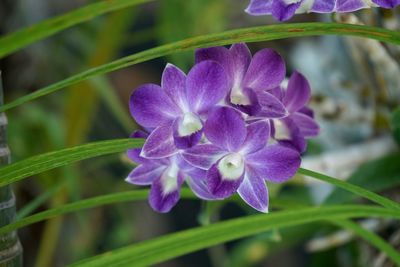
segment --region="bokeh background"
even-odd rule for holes
[[[288,76],[296,68],[310,80],[313,93],[311,103],[322,130],[319,137],[310,141],[308,149],[303,158],[304,167],[345,179],[400,201],[400,154],[393,134],[392,113],[400,102],[400,48],[394,46],[357,38],[327,36],[290,39],[249,44],[253,53],[265,47],[275,48],[287,61]],[[136,52],[189,37],[243,27],[277,23],[270,16],[252,17],[243,12],[248,0],[161,0],[116,12],[94,19],[69,29],[0,60],[6,102],[87,69]],[[180,53],[139,64],[96,78],[26,104],[7,112],[9,122],[8,139],[13,162],[42,153],[98,140],[125,138],[138,127],[129,115],[128,98],[133,89],[144,83],[159,83],[165,63],[170,62],[187,71],[193,63],[193,52]],[[59,266],[132,243],[188,228],[255,213],[249,208],[234,201],[213,202],[205,203],[198,200],[182,200],[169,214],[158,214],[152,211],[146,202],[124,203],[84,211],[29,226],[18,231],[24,250],[24,265],[40,267]],[[394,266],[379,252],[351,234],[323,224],[314,224],[279,231],[277,230],[194,253],[159,265],[164,266],[325,266]],[[90,197],[135,189],[123,181],[134,165],[122,154],[97,158],[47,172],[14,185],[18,208],[18,218],[56,206]],[[4,35],[40,21],[76,9],[93,1],[84,0],[0,0],[0,34]],[[269,184],[272,206],[275,201],[310,205],[359,201],[348,194],[306,177],[296,176],[291,182],[281,185]],[[394,10],[372,9],[341,16],[307,14],[296,16],[291,22],[314,21],[332,21],[358,23],[400,30],[400,9]],[[360,222],[400,249],[400,225],[396,221],[372,219]]]

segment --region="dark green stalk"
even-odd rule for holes
[[[19,241],[16,231],[0,235],[0,266],[7,267],[13,267],[22,266],[22,247]],[[11,185],[0,187],[0,227],[10,224],[15,221],[16,213],[15,197],[11,189]],[[10,152],[7,143],[6,133],[7,123],[7,119],[4,113],[0,113],[0,166],[9,164],[10,158]],[[0,70],[0,107],[3,103],[3,92],[1,74]]]

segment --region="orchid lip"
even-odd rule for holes
[[[188,112],[184,114],[183,118],[180,123],[178,127],[178,132],[180,136],[187,136],[193,134],[203,128],[202,123],[198,116],[190,112]]]
[[[244,159],[242,155],[238,153],[230,153],[221,159],[221,160],[218,164],[218,168],[222,175],[223,179],[228,180],[236,180],[241,177],[244,171]]]
[[[273,119],[275,131],[275,136],[274,134],[275,139],[280,140],[290,140],[291,138],[291,136],[288,128],[281,120],[277,119]]]
[[[231,93],[230,98],[232,104],[239,105],[249,105],[251,104],[250,100],[243,92],[240,87],[236,86],[232,89]]]
[[[164,195],[168,195],[169,193],[173,192],[177,189],[178,185],[177,178],[179,170],[179,167],[176,165],[178,164],[171,164],[163,173],[161,179],[162,184],[163,188],[163,193]]]

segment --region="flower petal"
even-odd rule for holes
[[[203,134],[203,128],[192,133],[191,134],[182,136],[179,132],[179,125],[181,122],[182,118],[178,118],[174,123],[173,128],[173,136],[175,144],[176,147],[180,149],[186,149],[194,146],[200,141]]]
[[[240,113],[232,108],[228,107],[217,107],[209,113],[209,116],[205,124],[204,129],[205,134],[208,140],[215,145],[220,147],[228,151],[235,151],[239,149],[242,145],[247,135],[245,123]]]
[[[300,154],[296,151],[292,149],[278,145],[272,145],[265,148],[254,153],[250,154],[246,156],[246,164],[252,168],[261,178],[266,179],[272,182],[276,182],[278,183],[283,182],[294,176],[298,169],[301,161]]]
[[[140,154],[142,149],[140,148],[135,148],[133,149],[128,149],[127,151],[127,155],[129,159],[138,164],[143,164],[148,162],[148,160],[140,156]],[[135,130],[130,136],[130,138],[147,138],[148,136],[149,135],[145,132],[140,130]]]
[[[277,120],[273,120],[273,123],[271,129],[274,133],[275,138],[278,142],[278,143],[282,145],[296,150],[300,153],[302,153],[306,150],[307,144],[307,143],[304,137],[297,126],[290,117],[286,117],[288,118],[279,119],[282,125],[278,127],[286,127],[288,138],[279,138],[279,134],[275,134],[276,133],[276,129],[277,123],[276,125]]]
[[[239,187],[244,177],[244,173],[239,177],[235,179],[230,179],[223,176],[218,169],[218,165],[219,161],[210,168],[207,172],[206,180],[209,191],[216,197],[219,198],[226,198],[232,195]]]
[[[186,91],[186,74],[177,67],[173,65],[168,63],[163,72],[162,77],[161,87],[173,102],[182,110],[188,110]]]
[[[240,151],[243,155],[247,154],[252,153],[265,147],[267,143],[270,133],[270,126],[268,121],[264,120],[259,120],[261,121],[254,122],[248,125],[247,126],[247,135],[243,145]]]
[[[245,11],[246,12],[251,15],[258,16],[267,14],[271,14],[272,5],[273,1],[261,0],[251,0],[250,4],[248,6]]]
[[[203,61],[195,65],[188,74],[186,86],[187,90],[188,104],[192,111],[199,113],[210,109],[226,96],[229,89],[229,87],[227,75],[223,67],[215,61],[207,60],[208,61]]]
[[[186,180],[189,186],[196,196],[197,196],[202,199],[209,200],[213,200],[218,199],[218,198],[211,194],[206,184],[206,179],[205,181],[206,175],[206,171],[197,168],[193,168],[192,170],[186,172],[186,173],[190,178]]]
[[[210,144],[200,144],[191,148],[184,150],[181,154],[185,161],[186,161],[193,166],[204,170],[208,170],[216,161],[226,154],[226,152],[222,150],[218,147],[214,145]]]
[[[243,181],[237,191],[241,198],[249,205],[255,209],[261,212],[268,213],[268,192],[267,187],[264,180],[257,175],[251,168],[246,168],[246,173]]]
[[[252,60],[250,64],[244,79],[243,86],[245,87],[249,87],[257,91],[272,89],[280,85],[283,80],[285,76],[286,70],[285,64],[283,59],[278,53],[271,49],[263,49],[258,52],[254,55]]]
[[[289,0],[289,4],[287,3],[288,1],[282,0],[274,0],[272,4],[272,8],[271,12],[274,17],[278,20],[280,21],[284,21],[289,19],[294,15],[296,11],[300,6],[303,1],[304,0],[297,0],[297,2],[291,3],[294,1],[290,1]]]
[[[136,89],[132,94],[130,98],[130,111],[132,116],[136,121],[138,123],[144,127],[157,127],[162,124],[172,120],[176,115],[180,113],[180,110],[158,85],[151,84],[146,84]]]
[[[260,92],[257,94],[259,105],[261,106],[261,110],[259,112],[258,116],[262,116],[266,118],[282,118],[288,115],[289,114],[282,102],[277,98],[273,95],[269,93],[264,91],[265,92]]]
[[[381,7],[390,9],[396,7],[398,5],[400,5],[400,0],[372,0],[372,2],[380,6]]]
[[[310,86],[307,80],[303,75],[298,72],[294,72],[290,78],[285,96],[284,95],[283,103],[288,111],[292,113],[297,111],[306,105],[310,98],[311,92]]]
[[[142,149],[140,156],[153,159],[156,158],[161,158],[168,157],[179,152],[175,144],[173,136],[173,130],[171,125],[166,124],[161,126],[160,126],[153,131],[149,136],[146,141]]]
[[[251,53],[249,49],[245,43],[238,43],[232,45],[229,50],[230,55],[231,59],[232,59],[230,68],[232,75],[233,83],[233,87],[238,86],[239,88],[242,84],[243,80],[248,68],[252,58]]]
[[[301,134],[305,137],[310,137],[317,136],[319,133],[319,126],[316,121],[312,118],[303,113],[297,112],[293,114],[290,117],[297,126],[299,129]]]
[[[174,177],[167,175],[168,170],[165,170],[158,179],[153,182],[150,192],[149,197],[149,202],[151,206],[155,211],[163,213],[169,212],[176,204],[180,197],[180,188],[184,180],[183,174],[179,173]]]
[[[165,168],[165,166],[156,164],[154,163],[150,163],[148,164],[143,164],[138,166],[134,169],[131,172],[126,179],[126,181],[132,184],[137,185],[149,185],[161,175]]]

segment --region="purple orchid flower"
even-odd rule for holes
[[[211,144],[199,144],[182,152],[182,156],[187,162],[196,167],[207,171],[205,179],[210,192],[217,198],[225,198],[237,191],[241,198],[252,207],[262,212],[268,212],[268,193],[265,181],[284,182],[295,174],[300,164],[300,156],[297,151],[280,145],[267,145],[270,129],[267,121],[258,121],[247,125],[240,112],[230,107],[217,107],[210,113],[205,125],[205,135]]]
[[[163,213],[170,211],[176,204],[180,197],[180,188],[185,180],[193,192],[201,199],[210,200],[215,198],[208,190],[205,184],[204,179],[206,171],[194,167],[190,165],[178,154],[173,155],[169,157],[158,159],[147,159],[140,156],[141,149],[131,149],[126,152],[130,159],[140,165],[131,171],[125,181],[135,185],[151,185],[149,200],[150,206],[156,211]],[[133,138],[144,138],[149,135],[139,130],[130,136]]]
[[[310,86],[306,78],[300,73],[296,71],[291,76],[288,82],[287,88],[279,87],[271,91],[274,96],[282,102],[288,112],[288,116],[281,118],[275,118],[270,120],[271,128],[271,136],[280,143],[284,145],[287,145],[296,149],[301,153],[305,151],[306,147],[306,139],[317,136],[319,132],[319,127],[317,123],[313,118],[313,111],[306,106],[310,100],[311,92]]]
[[[393,8],[400,5],[400,0],[328,0],[251,0],[249,5],[245,11],[251,15],[257,16],[264,15],[273,15],[277,20],[284,21],[289,19],[296,13],[305,13],[307,12],[324,13],[340,12],[338,13],[352,12],[357,10],[374,6],[377,6],[385,8]]]
[[[178,149],[184,149],[192,146],[198,143],[201,138],[203,130],[203,119],[206,115],[208,110],[213,107],[225,97],[228,90],[228,82],[226,73],[222,66],[216,62],[212,61],[205,61],[200,64],[195,65],[190,71],[187,76],[178,68],[170,64],[167,65],[163,73],[161,87],[154,84],[146,84],[136,89],[132,94],[130,100],[130,110],[133,117],[140,125],[146,128],[154,129],[143,146],[142,155],[147,158],[160,158],[172,156],[178,152]]]
[[[228,75],[229,83],[229,93],[227,97],[226,103],[250,115],[262,112],[265,116],[274,118],[287,116],[287,112],[281,102],[272,95],[266,92],[275,88],[281,84],[285,77],[286,70],[283,58],[276,52],[270,49],[262,49],[253,56],[245,43],[233,44],[229,49],[222,47],[215,47],[200,49],[196,50],[195,58],[197,63],[207,60],[213,60],[221,64]]]

